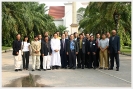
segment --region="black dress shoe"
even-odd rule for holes
[[[46,70],[50,70],[52,69],[48,69]]]
[[[108,70],[113,70],[113,68],[109,68]]]
[[[18,69],[15,69],[16,72],[18,72]]]
[[[28,70],[28,68],[25,69]]]
[[[95,69],[96,69],[96,67],[92,68]]]
[[[99,67],[99,69],[104,69],[101,67]]]
[[[41,69],[36,69],[39,71],[41,71]]]
[[[18,69],[18,71],[22,71],[22,69]]]
[[[116,68],[116,71],[119,71],[119,68]]]
[[[76,67],[73,67],[73,69],[76,69]]]
[[[33,68],[32,71],[35,71]]]
[[[84,69],[84,67],[81,68]]]
[[[45,71],[46,71],[46,69],[42,69]]]
[[[72,67],[69,67],[69,69],[72,69]]]

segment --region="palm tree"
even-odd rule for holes
[[[40,4],[37,2],[2,2],[2,45],[9,46],[10,46],[14,38],[15,40],[15,36],[18,32],[19,33],[23,36],[22,37],[27,34],[31,39],[35,36],[33,35],[43,34],[45,30],[46,31],[50,31],[52,34],[56,29],[56,27],[53,21],[53,18],[44,12],[48,11],[47,10],[46,8],[47,8],[45,4]],[[9,38],[11,39],[6,39]]]
[[[121,42],[122,44],[126,42],[131,43],[129,39],[131,38],[131,33],[130,35],[131,31],[131,3],[129,2],[91,2],[86,8],[85,10],[84,17],[80,22],[79,24],[80,24],[79,30],[81,28],[86,29],[83,31],[95,34],[96,33],[104,33],[109,31],[109,33],[112,29],[116,29],[115,26],[114,17],[113,19],[113,15],[116,11],[119,15],[118,26],[119,26],[118,31],[118,36],[119,34],[122,40]],[[126,35],[125,33],[126,30]]]

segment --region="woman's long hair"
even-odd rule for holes
[[[25,38],[28,38],[27,43],[29,43],[29,37],[28,36],[24,36],[23,42],[24,40],[25,42]]]

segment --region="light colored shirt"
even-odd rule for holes
[[[23,52],[28,51],[29,51],[29,47],[30,43],[24,42],[22,42],[22,50]]]
[[[109,46],[109,41],[106,39],[103,40],[102,38],[99,42],[99,47],[104,48],[108,46]]]
[[[70,49],[73,50],[74,50],[74,42],[72,41],[70,41]]]

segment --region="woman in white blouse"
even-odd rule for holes
[[[23,63],[23,69],[26,70],[24,69],[28,70],[29,66],[29,62],[30,50],[30,44],[28,36],[25,36],[23,41],[22,42],[22,49],[23,55],[22,53]]]

